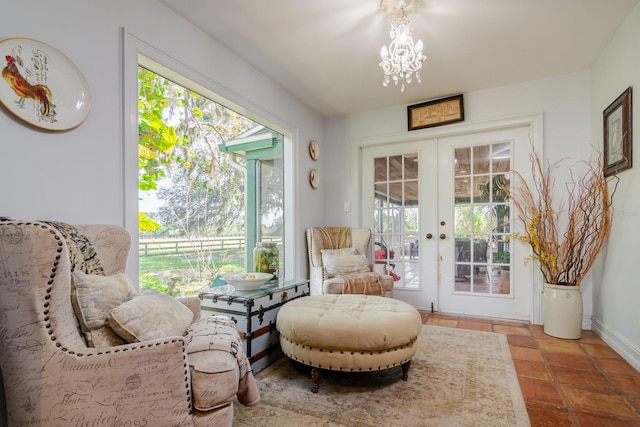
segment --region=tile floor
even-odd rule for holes
[[[422,313],[423,324],[502,333],[507,335],[516,370],[532,426],[568,426],[597,427],[640,426],[640,372],[634,368],[591,331],[584,331],[580,340],[562,340],[545,335],[541,326],[491,319],[452,316],[441,314]]]

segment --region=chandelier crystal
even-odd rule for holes
[[[422,52],[423,48],[423,44],[421,39],[414,43],[412,35],[411,20],[405,13],[405,7],[401,5],[396,17],[391,23],[390,36],[392,40],[388,48],[385,44],[380,50],[381,61],[378,65],[383,69],[384,75],[383,82],[383,86],[387,87],[392,80],[395,85],[401,84],[401,91],[403,92],[406,84],[412,83],[414,75],[418,82],[421,82],[420,73],[419,72],[426,57]]]

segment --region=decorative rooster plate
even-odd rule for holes
[[[91,107],[91,96],[88,84],[81,72],[64,54],[51,46],[36,40],[25,38],[11,38],[0,41],[0,65],[2,77],[0,84],[0,102],[10,111],[23,120],[37,127],[52,130],[66,130],[76,127],[85,120]]]

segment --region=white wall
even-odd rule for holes
[[[307,175],[312,163],[306,150],[309,139],[317,139],[323,145],[323,120],[311,111],[284,88],[271,81],[158,2],[150,0],[114,0],[101,2],[77,0],[62,0],[51,2],[22,0],[3,3],[0,39],[15,37],[33,38],[49,44],[66,54],[84,74],[89,83],[93,99],[92,110],[84,123],[75,129],[64,132],[46,132],[29,126],[4,109],[0,109],[0,215],[21,219],[38,219],[57,220],[73,223],[110,223],[124,225],[123,138],[125,123],[123,116],[123,55],[121,27],[151,46],[193,70],[194,74],[215,85],[226,97],[285,129],[295,138],[293,186],[296,196],[293,209],[294,219],[286,225],[292,226],[295,239],[295,270],[300,274],[306,274],[307,264],[304,236],[305,227],[323,222],[321,199],[322,189],[313,192],[307,183]]]
[[[640,152],[640,4],[629,16],[612,41],[602,53],[592,68],[592,104],[591,108],[592,136],[601,147],[603,138],[603,110],[629,86],[633,87],[633,152],[635,159],[632,169],[619,173],[620,182],[614,198],[615,212],[612,234],[600,263],[594,270],[593,328],[615,349],[640,370],[640,277],[638,271],[640,232],[640,160],[638,156]]]

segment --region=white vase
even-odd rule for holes
[[[542,316],[544,333],[553,337],[569,339],[577,339],[581,338],[583,311],[583,300],[580,286],[573,286],[545,284],[542,297]]]

